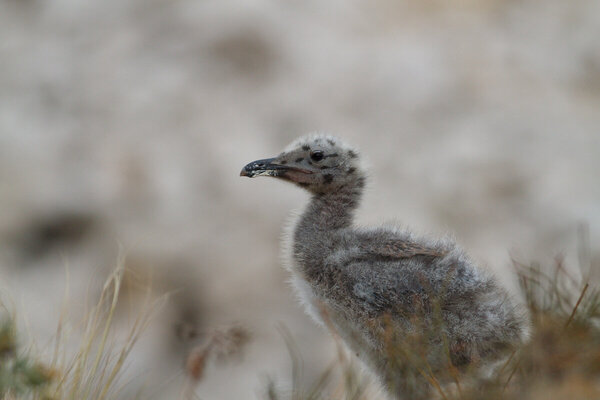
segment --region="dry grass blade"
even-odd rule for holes
[[[589,283],[586,283],[570,315],[564,327],[567,328],[572,321],[580,305],[583,298],[589,287]]]

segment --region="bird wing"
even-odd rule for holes
[[[397,258],[408,258],[418,256],[422,256],[441,257],[447,254],[447,250],[443,249],[427,247],[421,244],[409,241],[398,241],[370,242],[366,243],[361,246],[362,250],[370,254],[376,254],[384,257]]]
[[[407,234],[395,234],[387,232],[377,231],[372,232],[363,232],[355,234],[356,244],[361,254],[367,257],[371,256],[398,259],[403,259],[417,256],[442,257],[449,253],[449,247],[441,244],[430,244],[417,241]]]
[[[414,237],[409,233],[383,229],[355,230],[344,232],[342,237],[337,240],[339,250],[333,253],[327,260],[325,270],[331,271],[328,281],[329,287],[335,291],[341,290],[340,299],[354,298],[358,300],[358,305],[370,313],[393,312],[422,308],[425,301],[431,293],[439,292],[438,287],[442,287],[447,275],[434,259],[442,259],[452,252],[451,242],[430,242]]]

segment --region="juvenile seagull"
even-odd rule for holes
[[[462,250],[449,240],[432,240],[418,237],[396,227],[360,228],[353,226],[353,214],[359,203],[365,183],[365,174],[360,165],[358,152],[334,137],[321,135],[310,135],[297,140],[276,157],[254,161],[244,167],[239,175],[248,177],[269,176],[294,183],[311,193],[311,201],[293,227],[288,266],[292,274],[292,281],[308,313],[322,324],[332,328],[381,380],[391,394],[398,399],[426,399],[434,385],[455,381],[461,373],[497,363],[525,339],[526,319],[492,277],[477,268]]]

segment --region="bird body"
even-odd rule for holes
[[[240,174],[247,176],[274,176],[294,183],[312,192],[312,199],[304,211],[292,226],[288,237],[287,265],[292,274],[292,282],[309,315],[319,322],[332,328],[348,346],[382,381],[392,395],[399,399],[427,398],[432,381],[449,381],[455,373],[497,362],[525,339],[526,319],[493,277],[476,267],[464,252],[451,240],[430,240],[396,227],[358,228],[353,225],[353,217],[365,185],[365,175],[358,160],[358,152],[332,136],[312,135],[298,140],[277,157],[248,164]]]

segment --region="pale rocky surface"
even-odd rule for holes
[[[95,297],[122,247],[137,271],[153,270],[157,291],[178,290],[135,351],[128,372],[135,379],[124,399],[144,383],[156,399],[171,399],[182,391],[184,356],[193,343],[177,337],[175,327],[183,323],[201,330],[239,320],[254,333],[243,360],[211,368],[196,389],[201,399],[260,398],[267,376],[273,376],[284,386],[289,377],[289,357],[277,327],[282,322],[292,331],[304,358],[306,382],[315,377],[335,356],[331,338],[311,322],[297,306],[279,264],[279,235],[290,211],[303,205],[307,197],[291,186],[268,180],[243,180],[237,177],[242,166],[252,160],[274,155],[296,136],[315,130],[331,132],[360,148],[370,165],[371,182],[358,219],[366,225],[394,218],[422,233],[451,234],[475,257],[510,284],[510,255],[546,262],[561,252],[572,265],[577,262],[577,226],[589,226],[592,256],[599,257],[600,187],[600,3],[593,0],[420,2],[400,1],[191,1],[127,0],[79,1],[0,0],[0,210],[0,264],[2,296],[10,298],[42,348],[53,334],[65,288],[65,265],[69,265],[72,314],[83,313],[83,299]]]

